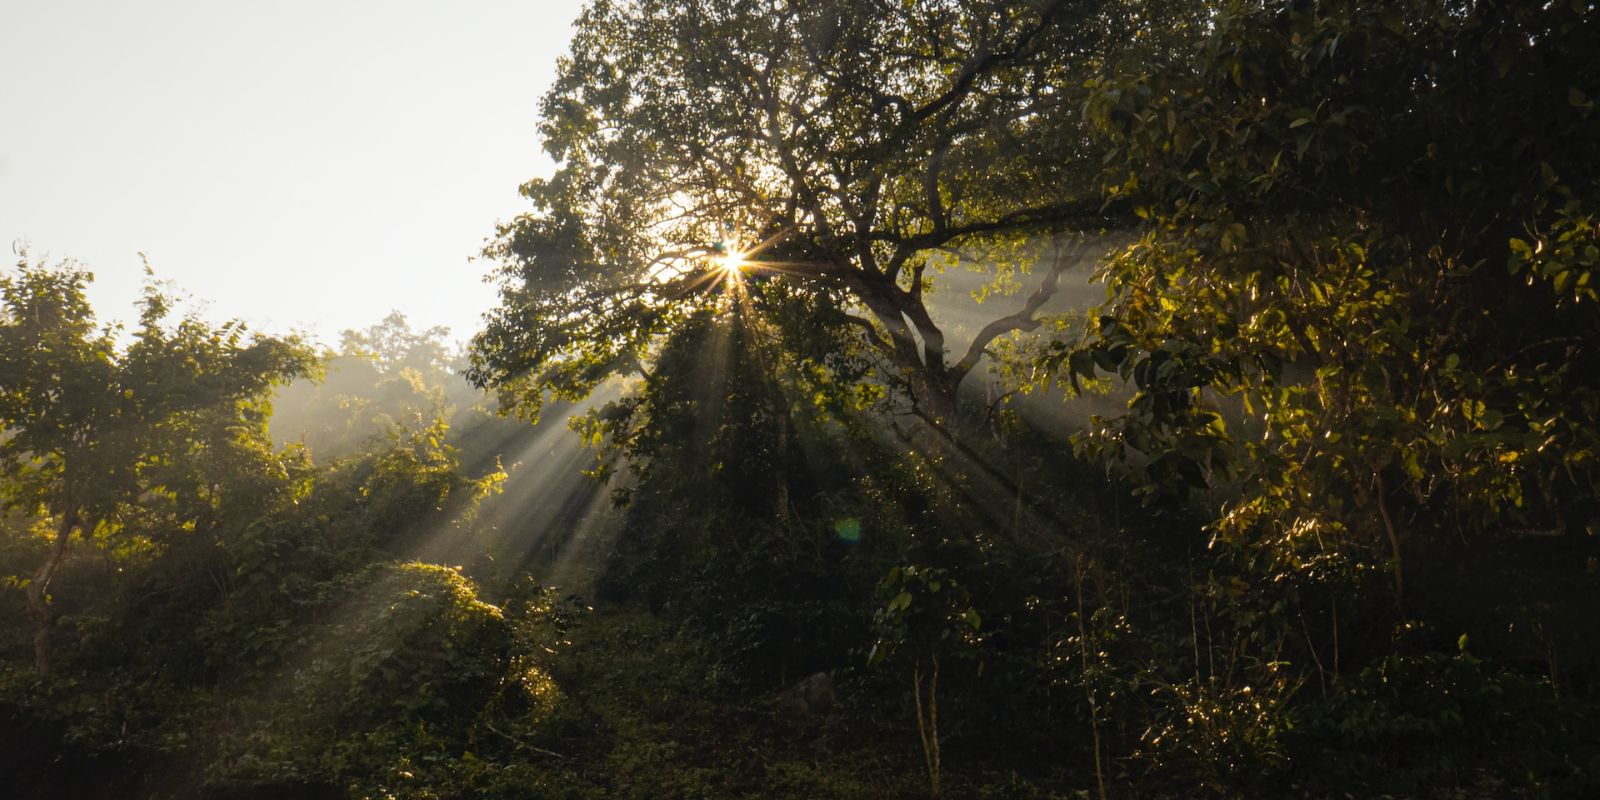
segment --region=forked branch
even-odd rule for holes
[[[1035,316],[1040,308],[1052,298],[1059,289],[1061,277],[1080,257],[1085,247],[1080,241],[1069,245],[1064,245],[1056,247],[1056,256],[1048,272],[1040,284],[1016,313],[992,321],[982,328],[971,343],[965,355],[952,369],[952,373],[958,380],[969,372],[985,354],[990,343],[1000,336],[1017,330],[1028,331],[1036,330],[1040,323]]]

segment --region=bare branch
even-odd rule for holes
[[[870,320],[848,314],[841,314],[842,321],[860,327],[865,333],[866,337],[873,348],[886,355],[893,355],[893,348],[877,329]]]
[[[1053,297],[1059,287],[1062,274],[1077,261],[1085,247],[1080,243],[1075,246],[1059,247],[1054,263],[1038,287],[1018,312],[992,321],[979,331],[962,359],[952,369],[952,374],[958,380],[969,372],[985,354],[990,343],[1000,336],[1017,330],[1032,331],[1041,324],[1034,316],[1041,307]]]

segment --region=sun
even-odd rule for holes
[[[736,277],[741,274],[748,263],[747,258],[748,253],[738,250],[730,250],[714,259],[717,266],[727,277]]]

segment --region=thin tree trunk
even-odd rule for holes
[[[1100,712],[1096,694],[1090,680],[1089,670],[1090,664],[1090,648],[1086,623],[1086,612],[1083,594],[1085,570],[1081,555],[1076,565],[1077,577],[1077,603],[1078,607],[1077,620],[1079,631],[1079,645],[1084,689],[1090,712],[1095,775],[1099,800],[1108,800],[1109,796],[1104,766],[1105,761],[1104,750],[1100,728]]]
[[[790,507],[791,503],[789,489],[788,461],[789,439],[787,408],[775,409],[777,432],[777,456],[775,460],[776,484],[776,517],[783,531],[787,533],[790,527]]]
[[[1385,484],[1380,474],[1374,476],[1375,487],[1377,492],[1376,503],[1383,526],[1390,544],[1393,563],[1394,592],[1396,611],[1399,616],[1404,617],[1404,597],[1405,591],[1401,547],[1398,534],[1390,516]]]
[[[35,616],[36,630],[34,639],[35,665],[37,672],[42,675],[48,675],[51,670],[51,635],[55,619],[55,612],[49,593],[49,588],[63,560],[72,534],[78,526],[77,512],[67,512],[63,516],[57,530],[50,554],[32,577],[26,592],[29,604]]]
[[[932,660],[932,671],[928,682],[927,703],[923,703],[923,674],[920,668],[914,669],[913,678],[914,700],[919,732],[930,782],[930,796],[938,797],[940,793],[941,761],[937,714],[937,684],[939,669],[939,660],[935,656]]]

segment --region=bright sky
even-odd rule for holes
[[[551,170],[535,136],[538,106],[582,4],[577,0],[465,0],[399,3],[370,0],[2,0],[0,14],[0,238],[7,248],[26,243],[33,260],[75,258],[98,277],[92,294],[99,317],[132,320],[142,275],[139,252],[147,254],[160,279],[173,279],[217,320],[240,316],[262,331],[306,330],[332,345],[341,329],[371,325],[396,308],[418,326],[447,325],[464,340],[494,301],[494,290],[480,280],[490,265],[471,259],[498,222],[526,209],[515,190],[522,181]]]

